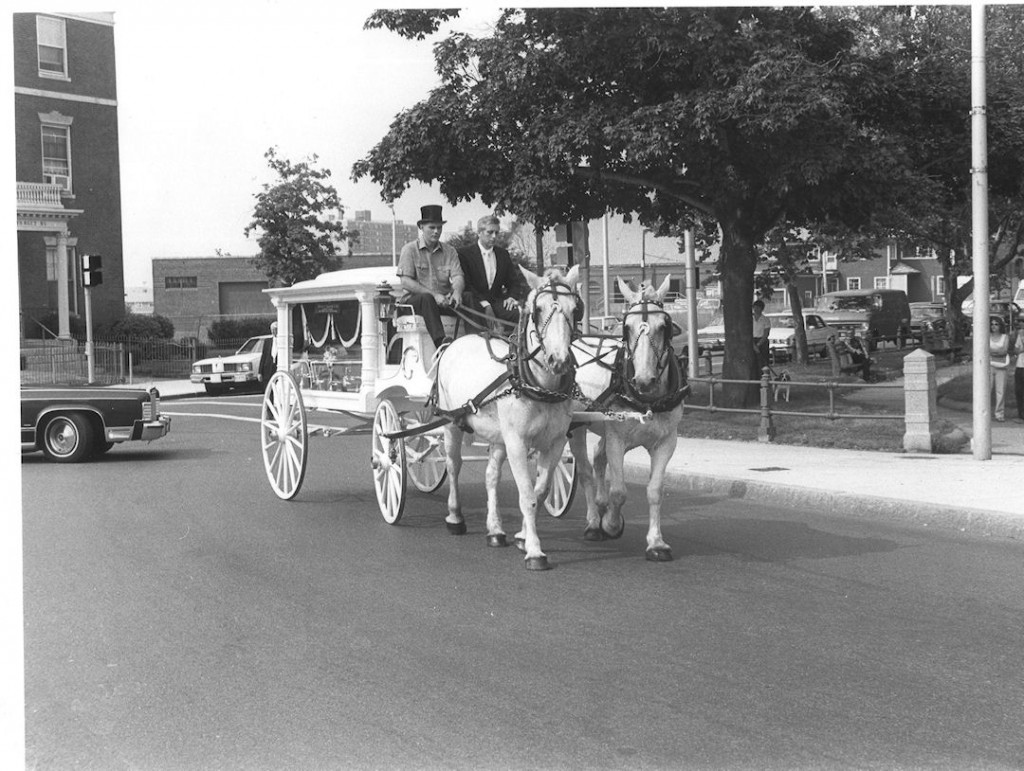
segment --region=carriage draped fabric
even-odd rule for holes
[[[361,316],[357,303],[311,303],[300,305],[301,310],[304,341],[307,347],[321,348],[337,343],[347,349],[352,347],[359,339],[361,328]]]

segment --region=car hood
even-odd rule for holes
[[[234,354],[226,356],[214,357],[198,360],[192,366],[207,364],[226,363],[241,363],[258,361],[261,357],[261,353],[246,353],[244,354]]]

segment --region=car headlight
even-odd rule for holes
[[[201,370],[200,366],[198,365],[193,365],[192,369],[192,373],[195,374],[200,374]]]
[[[248,362],[244,362],[240,364],[239,369],[240,371],[247,372],[252,370],[252,365]]]

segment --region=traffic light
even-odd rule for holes
[[[83,286],[88,287],[95,287],[102,284],[102,259],[101,255],[92,254],[82,255]]]
[[[556,250],[559,262],[563,262],[569,267],[586,258],[588,239],[588,227],[586,222],[575,221],[568,223],[554,225],[555,240],[561,244]]]

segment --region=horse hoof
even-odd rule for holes
[[[465,522],[453,523],[445,521],[446,528],[451,535],[462,535],[467,532],[467,528]]]
[[[512,540],[517,549],[524,553],[526,552],[525,539],[517,537]]]
[[[537,571],[549,570],[551,566],[549,564],[546,556],[541,556],[537,557],[530,557],[526,558],[525,563],[526,569]]]
[[[585,541],[597,542],[605,540],[605,536],[602,530],[598,527],[587,527],[584,532],[583,537]]]
[[[614,540],[619,539],[623,534],[625,526],[624,519],[620,521],[620,525],[618,529],[614,531],[607,530],[602,523],[602,531],[607,539]]]
[[[501,533],[487,536],[487,545],[490,547],[507,547],[508,545],[505,534]]]
[[[666,562],[674,560],[669,547],[654,547],[646,550],[645,557],[646,561],[661,562]]]

